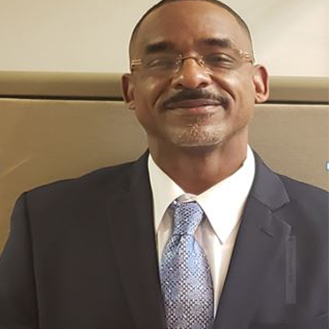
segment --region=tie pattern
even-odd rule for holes
[[[194,202],[181,203],[174,201],[171,206],[174,210],[174,227],[173,232],[164,249],[162,258],[160,274],[167,322],[167,329],[211,329],[213,321],[214,309],[214,301],[213,286],[210,268],[203,250],[194,237],[195,232],[202,220],[204,214],[198,203]]]

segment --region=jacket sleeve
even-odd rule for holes
[[[13,212],[9,237],[0,259],[0,329],[14,328],[27,329],[38,329],[38,317],[36,291],[33,263],[33,253],[30,224],[26,208],[26,194],[22,194],[17,201]]]

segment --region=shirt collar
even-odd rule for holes
[[[255,161],[253,153],[249,146],[248,146],[246,159],[241,167],[233,174],[201,194],[197,195],[186,194],[173,180],[156,165],[151,155],[149,155],[148,162],[149,175],[153,198],[155,231],[157,232],[162,219],[168,207],[177,197],[181,202],[194,200],[198,202],[204,211],[210,223],[221,243],[225,242],[239,221],[254,178],[255,170]]]
[[[157,232],[162,219],[167,209],[172,202],[176,199],[185,194],[185,192],[165,173],[159,168],[152,158],[151,154],[149,154],[148,163],[148,167],[150,180],[151,190],[152,188],[153,202],[154,215],[155,231]]]

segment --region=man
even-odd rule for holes
[[[11,233],[0,262],[0,328],[41,329],[163,329],[168,328],[213,329],[327,329],[327,195],[324,191],[273,173],[248,146],[248,124],[253,114],[254,104],[264,102],[268,96],[268,76],[264,66],[254,64],[252,45],[248,28],[239,16],[224,4],[215,1],[180,0],[161,2],[146,13],[135,29],[130,43],[131,73],[122,77],[124,96],[129,108],[135,110],[138,119],[147,133],[149,150],[136,162],[99,170],[78,179],[62,181],[23,194],[18,200],[13,214]]]

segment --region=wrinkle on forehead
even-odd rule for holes
[[[237,47],[248,52],[252,52],[252,46],[246,31],[241,26],[233,15],[224,9],[211,3],[198,1],[194,1],[187,4],[183,2],[169,3],[157,9],[148,16],[143,22],[132,44],[130,57],[135,58],[143,55],[145,50],[149,45],[168,42],[174,45],[181,46],[192,46],[198,42],[197,38],[210,39],[225,39],[229,40]]]
[[[161,41],[159,42],[155,42],[147,44],[146,45],[144,49],[143,47],[143,55],[147,55],[152,54],[168,52],[177,52],[178,49],[176,44],[169,41]],[[210,38],[201,38],[197,40],[196,41],[196,48],[203,47],[207,47],[231,48],[237,48],[237,47],[232,40],[225,38],[218,38],[212,37]]]

